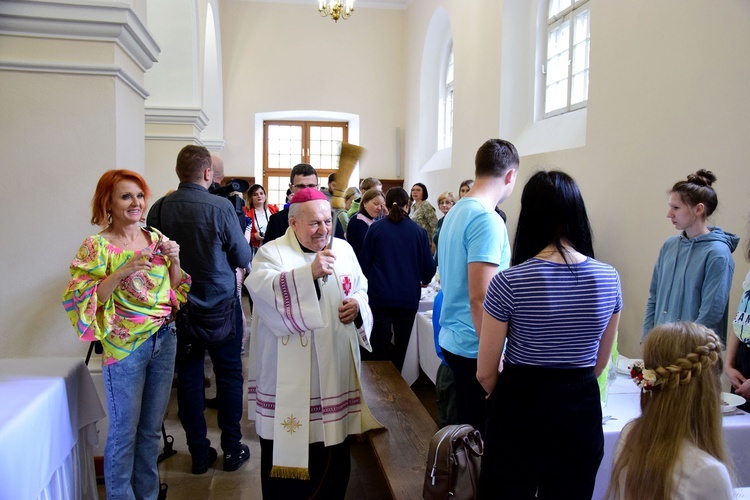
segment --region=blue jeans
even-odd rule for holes
[[[107,499],[156,499],[159,492],[159,478],[157,462],[161,435],[161,427],[169,399],[173,377],[177,342],[174,324],[163,325],[159,330],[127,357],[113,364],[103,367],[103,377],[106,394],[109,423],[109,430],[105,449],[104,468]]]
[[[243,379],[241,355],[242,329],[242,314],[238,297],[235,308],[235,334],[231,340],[217,347],[211,347],[198,342],[189,343],[182,337],[178,338],[177,364],[178,380],[178,414],[186,436],[187,445],[192,456],[201,459],[206,457],[210,445],[204,413],[205,398],[204,391],[204,373],[205,355],[207,351],[212,361],[217,386],[218,424],[221,431],[221,447],[224,453],[239,453],[241,445],[241,421],[243,410]]]

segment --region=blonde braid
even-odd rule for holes
[[[677,359],[673,364],[665,367],[660,366],[654,369],[657,379],[661,381],[661,387],[669,389],[673,389],[681,385],[685,385],[690,383],[693,377],[697,377],[701,374],[702,370],[717,362],[721,345],[718,337],[711,333],[709,333],[707,344],[696,347],[693,352],[686,355],[685,357]]]

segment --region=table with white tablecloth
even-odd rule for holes
[[[416,315],[403,366],[401,372],[402,376],[408,385],[412,385],[419,377],[420,369],[435,383],[438,368],[441,362],[440,358],[436,354],[434,343],[434,333],[432,322],[432,311],[420,312]]]
[[[88,370],[81,358],[15,358],[0,360],[0,474],[0,499],[67,498],[98,498],[91,446],[98,440],[95,424],[105,414]]]
[[[603,425],[604,435],[604,456],[596,478],[596,484],[593,499],[603,499],[608,487],[613,465],[614,452],[619,435],[626,424],[640,415],[640,390],[627,375],[619,374],[609,389],[606,405],[603,409],[603,414],[615,418],[609,420]],[[734,463],[736,479],[736,486],[742,487],[750,486],[750,414],[738,411],[734,414],[723,415],[723,427],[725,440],[730,455]]]

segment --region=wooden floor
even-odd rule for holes
[[[159,463],[161,481],[168,484],[168,500],[225,499],[261,499],[260,472],[260,448],[254,425],[247,417],[247,407],[242,422],[243,442],[249,446],[251,453],[251,459],[238,470],[233,472],[223,472],[222,467],[222,456],[219,444],[219,431],[216,420],[216,410],[207,409],[205,413],[209,431],[208,436],[213,446],[219,450],[219,457],[213,468],[203,475],[197,476],[190,473],[191,459],[185,441],[185,436],[177,416],[176,392],[173,388],[165,424],[167,434],[173,437],[176,454]],[[352,443],[352,469],[346,498],[353,500],[379,500],[391,498],[369,443],[364,441]],[[437,420],[435,389],[430,380],[423,374],[412,388],[433,418]],[[206,362],[206,374],[212,378],[211,387],[206,390],[207,397],[213,397],[215,389],[210,361]],[[105,499],[105,485],[99,485],[99,497]]]

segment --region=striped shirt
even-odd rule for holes
[[[622,299],[619,276],[613,267],[590,258],[581,263],[568,265],[533,258],[493,277],[488,289],[484,303],[485,311],[499,321],[509,323],[505,356],[505,363],[517,365],[528,365],[555,368],[574,368],[594,366],[601,337],[612,315],[620,311],[622,307]]]

